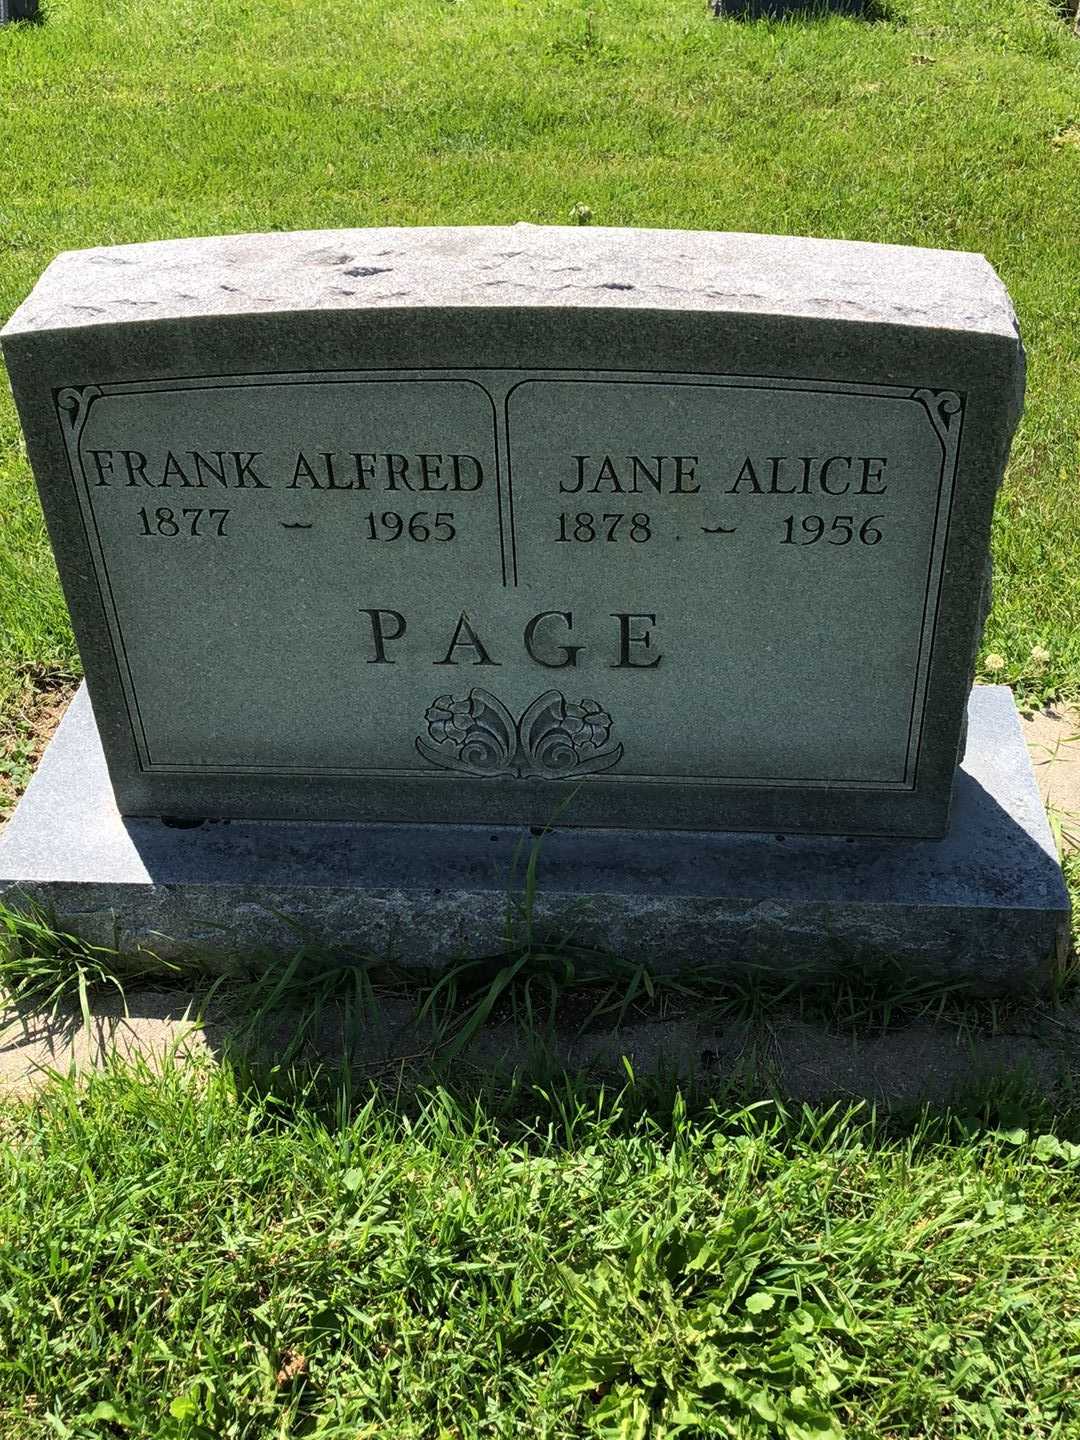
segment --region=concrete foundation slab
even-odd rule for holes
[[[224,967],[237,958],[293,951],[304,943],[352,950],[405,965],[430,966],[491,954],[520,941],[526,927],[521,898],[530,846],[539,843],[539,886],[529,919],[534,937],[601,949],[659,970],[703,966],[724,970],[853,967],[896,960],[917,977],[949,980],[989,992],[1035,987],[1048,979],[1068,943],[1069,898],[1008,688],[977,687],[970,698],[967,755],[957,774],[951,828],[942,840],[921,840],[555,828],[543,835],[514,827],[279,821],[176,821],[124,818],[116,808],[86,691],[78,692],[23,799],[0,839],[0,904],[45,907],[61,929],[128,953],[148,953],[173,961],[194,956]]]

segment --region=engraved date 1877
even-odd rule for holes
[[[203,538],[209,536],[226,537],[228,533],[225,527],[230,513],[229,508],[186,507],[178,509],[166,506],[153,507],[143,507],[138,511],[139,531],[140,535],[167,538]]]

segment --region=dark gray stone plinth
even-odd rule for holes
[[[985,686],[972,693],[967,758],[957,777],[951,828],[942,841],[766,835],[762,834],[559,830],[543,838],[533,933],[558,936],[660,969],[704,965],[723,970],[900,961],[915,975],[953,980],[988,990],[1020,989],[1047,980],[1067,941],[1068,897],[1008,688]],[[10,907],[35,903],[53,910],[60,927],[99,943],[174,959],[195,953],[223,965],[234,955],[294,951],[303,940],[355,949],[406,964],[429,965],[492,953],[505,945],[531,835],[513,827],[231,821],[196,824],[121,817],[115,806],[90,704],[80,690],[0,843],[0,899]]]

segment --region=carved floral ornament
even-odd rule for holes
[[[598,773],[616,765],[623,756],[623,744],[609,745],[613,719],[598,702],[588,699],[570,703],[562,693],[551,689],[535,699],[517,721],[497,697],[482,688],[473,688],[462,698],[446,693],[435,698],[425,713],[427,735],[416,738],[416,749],[427,761],[441,768],[482,778],[497,776],[525,779],[564,779]]]

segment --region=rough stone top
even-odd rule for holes
[[[754,313],[967,331],[1018,338],[1014,313],[1005,289],[984,256],[968,253],[845,241],[732,233],[520,225],[492,227],[386,228],[280,233],[173,240],[66,252],[54,259],[2,335],[139,321],[283,312],[450,307],[563,307]]]

